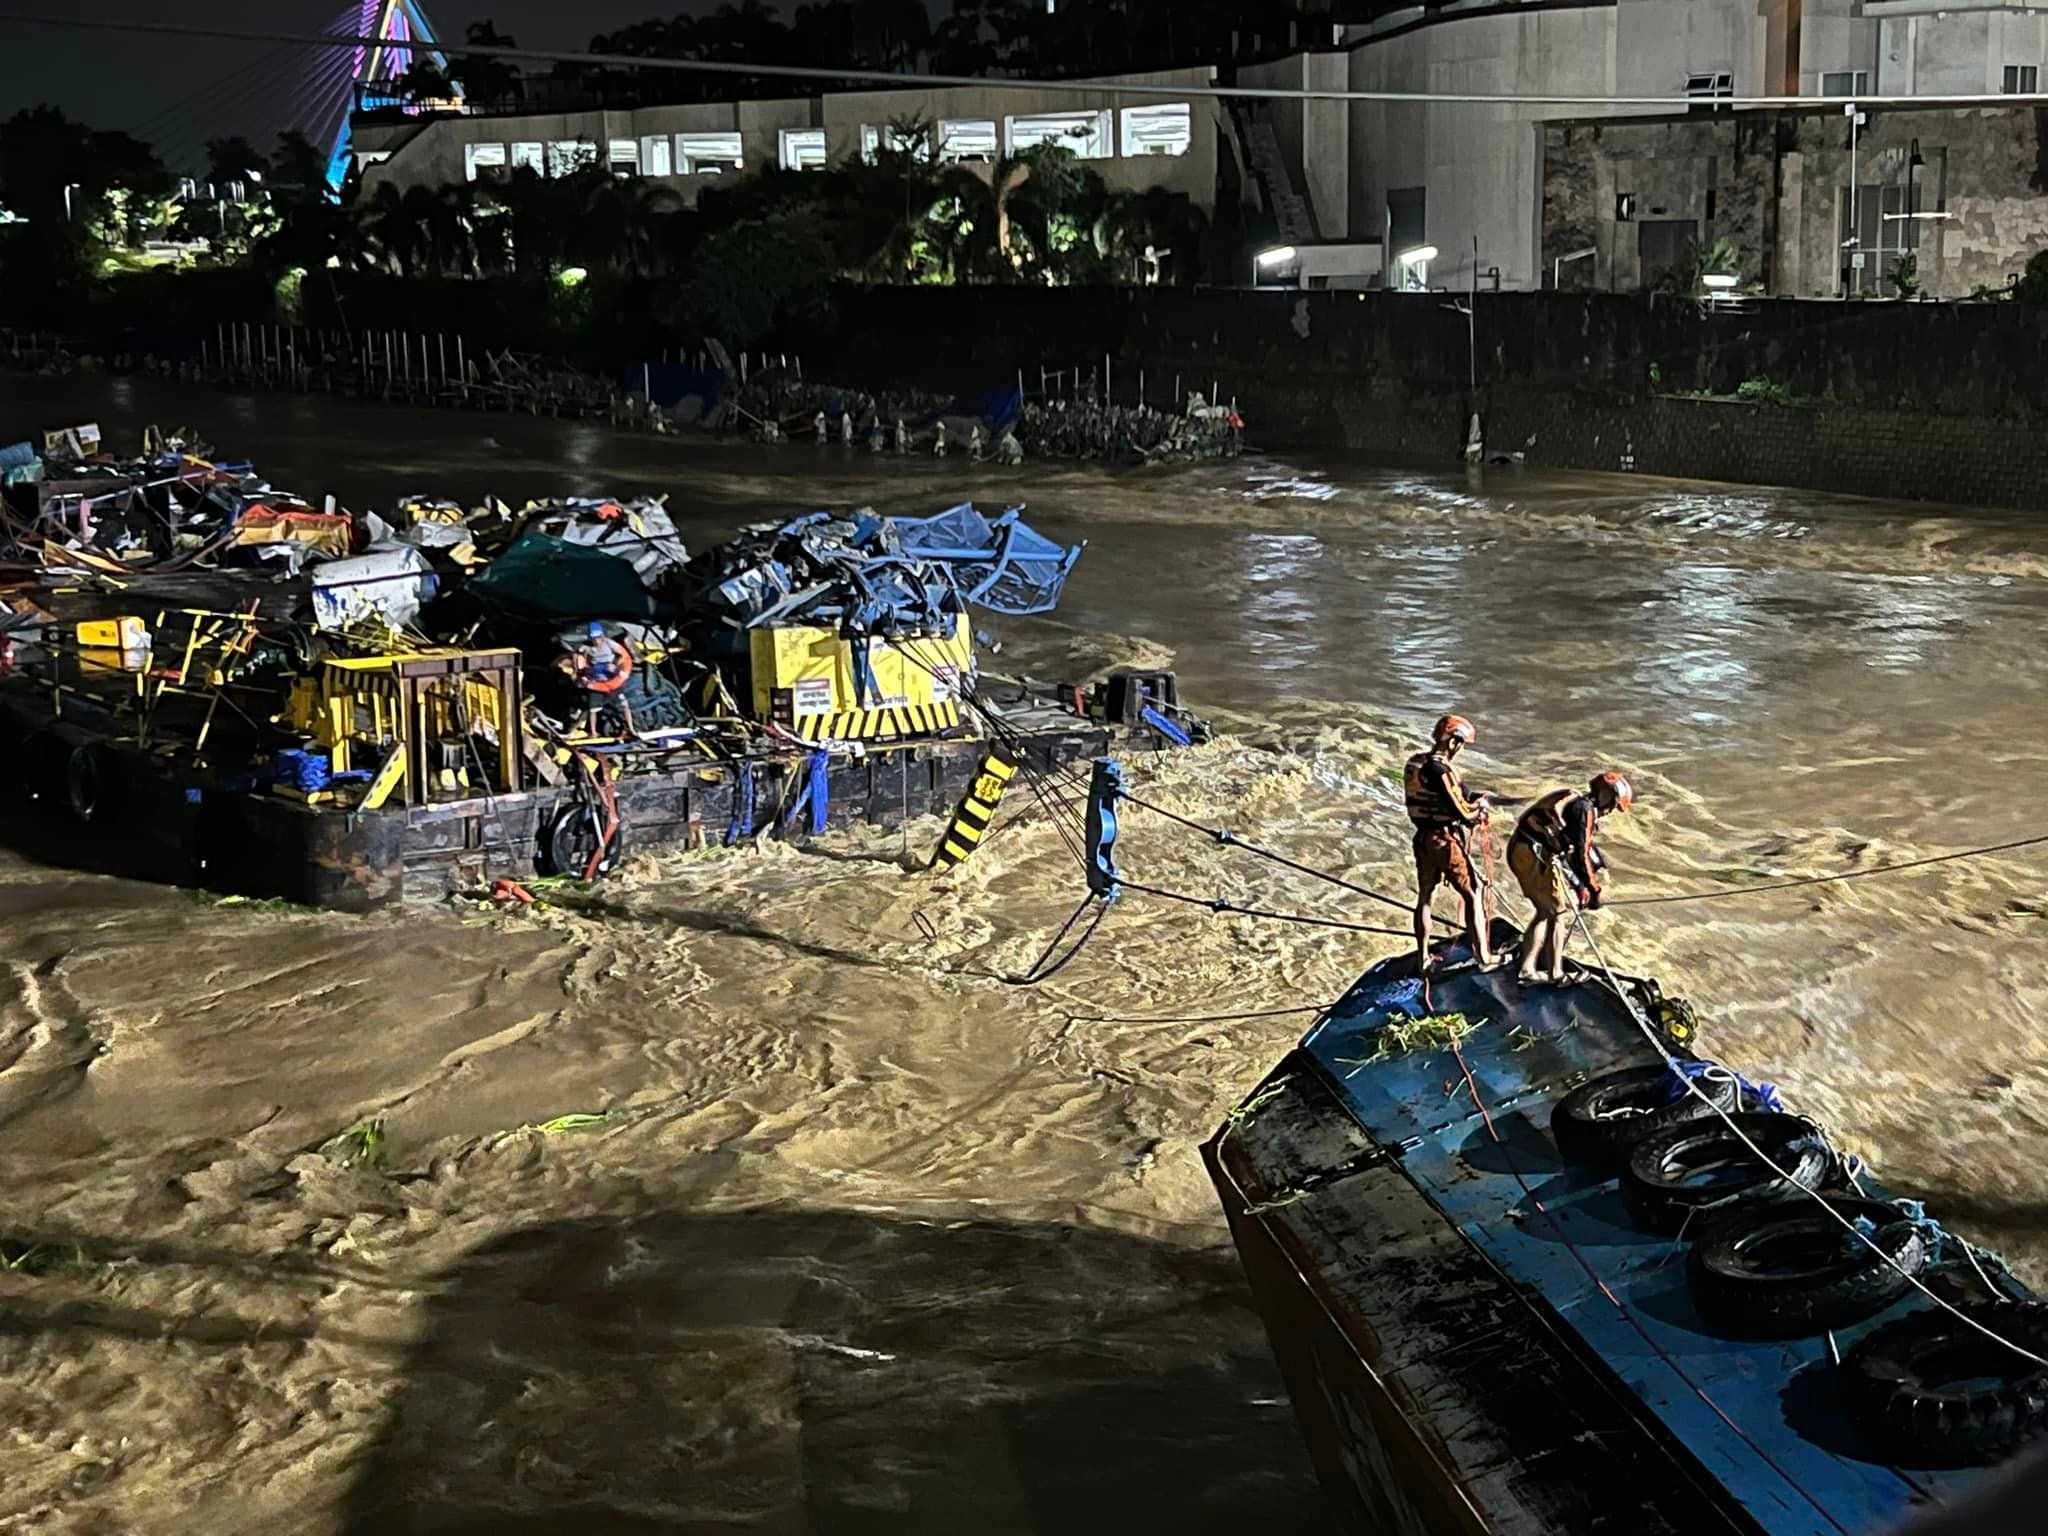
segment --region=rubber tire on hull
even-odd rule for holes
[[[1759,1161],[1719,1117],[1683,1123],[1645,1138],[1631,1150],[1621,1178],[1622,1192],[1638,1222],[1654,1231],[1677,1231],[1695,1217],[1739,1203],[1785,1196],[1797,1189],[1816,1189],[1834,1164],[1821,1133],[1807,1120],[1782,1113],[1740,1113],[1731,1117],[1735,1126],[1792,1177],[1789,1181]],[[1686,1182],[1693,1165],[1709,1159],[1743,1164],[1739,1178],[1699,1186]]]
[[[538,863],[543,875],[584,878],[592,850],[596,847],[602,824],[595,819],[601,813],[580,801],[569,801],[557,807],[544,824],[540,835]],[[627,827],[622,819],[596,871],[596,878],[602,878],[613,871],[623,856]]]
[[[2048,1433],[2048,1368],[2027,1360],[1945,1311],[1928,1307],[1873,1330],[1849,1351],[1842,1365],[1843,1393],[1856,1424],[1890,1459],[1916,1466],[1970,1466],[1994,1464]],[[1960,1309],[1979,1325],[2035,1354],[2048,1358],[2048,1301],[1971,1302]]]
[[[1849,1233],[1828,1209],[1806,1200],[1737,1209],[1706,1228],[1691,1250],[1690,1288],[1698,1312],[1716,1331],[1752,1338],[1806,1337],[1870,1318],[1898,1299],[1933,1259],[1933,1241],[1927,1229],[1904,1219],[1897,1207],[1887,1202],[1830,1196],[1825,1204],[1845,1222],[1866,1219],[1876,1225],[1873,1241],[1891,1263]],[[1771,1262],[1770,1249],[1786,1244],[1805,1244],[1818,1259],[1796,1267]]]
[[[1579,1086],[1557,1103],[1549,1124],[1560,1155],[1568,1162],[1617,1168],[1633,1145],[1658,1131],[1709,1115],[1711,1111],[1698,1095],[1683,1090],[1675,1100],[1668,1096],[1674,1084],[1670,1067],[1661,1064],[1609,1073]],[[1697,1080],[1700,1089],[1720,1108],[1731,1113],[1740,1107],[1741,1085],[1732,1074],[1714,1073]]]
[[[119,806],[121,765],[110,750],[98,744],[85,744],[73,748],[64,762],[62,780],[63,799],[72,817],[81,824],[90,825],[106,820]]]

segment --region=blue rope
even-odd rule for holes
[[[755,778],[753,764],[747,763],[741,765],[737,787],[734,796],[732,813],[724,840],[725,846],[732,846],[742,838],[752,836],[755,829]]]
[[[782,826],[787,829],[795,825],[799,816],[809,808],[809,830],[812,835],[821,835],[826,829],[830,802],[829,779],[829,752],[819,751],[810,755],[807,764],[807,777],[803,787],[790,802],[782,818]]]
[[[1673,1075],[1673,1080],[1667,1093],[1667,1102],[1675,1102],[1688,1092],[1687,1081],[1702,1079],[1711,1072],[1724,1072],[1735,1079],[1745,1099],[1754,1102],[1763,1112],[1786,1113],[1786,1108],[1777,1084],[1767,1081],[1753,1082],[1736,1072],[1719,1064],[1702,1060],[1672,1061],[1668,1063]]]

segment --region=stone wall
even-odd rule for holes
[[[2048,115],[2033,106],[2008,108],[1871,108],[1851,147],[1849,124],[1840,111],[1756,112],[1545,126],[1543,262],[1591,245],[1598,254],[1567,269],[1562,285],[1612,292],[1638,291],[1654,279],[1638,256],[1650,220],[1687,220],[1701,248],[1724,236],[1740,248],[1744,280],[1783,297],[1891,296],[1896,263],[1910,254],[1922,292],[1956,299],[2005,283],[2048,239]],[[1859,190],[1853,204],[1867,258],[1860,272],[1845,254],[1852,176]],[[1625,219],[1617,199],[1625,193],[1634,199]],[[1909,220],[1886,216],[1909,212],[1941,216]]]

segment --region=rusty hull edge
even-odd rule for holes
[[[1637,1536],[1755,1536],[1756,1525],[1618,1390],[1607,1369],[1569,1344],[1539,1301],[1518,1291],[1424,1198],[1397,1161],[1343,1110],[1311,1057],[1296,1049],[1244,1101],[1258,1113],[1232,1116],[1202,1150],[1320,1480],[1346,1528],[1370,1536],[1569,1536],[1586,1529],[1625,1529]],[[1265,1213],[1248,1207],[1277,1197],[1286,1202]],[[1286,1200],[1296,1187],[1312,1188],[1306,1199]]]
[[[1368,1320],[1341,1305],[1315,1278],[1312,1256],[1285,1248],[1275,1230],[1248,1208],[1247,1192],[1258,1200],[1270,1197],[1244,1148],[1230,1143],[1230,1121],[1200,1148],[1321,1486],[1344,1530],[1367,1536],[1491,1536],[1453,1474],[1392,1389],[1368,1362],[1383,1353]],[[1297,1066],[1292,1057],[1255,1090],[1256,1097]]]

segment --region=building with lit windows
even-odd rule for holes
[[[655,183],[674,192],[678,206],[693,207],[700,192],[721,178],[772,165],[809,172],[846,157],[874,155],[896,126],[917,118],[933,123],[931,152],[941,161],[981,167],[1040,144],[1067,146],[1115,191],[1162,189],[1182,193],[1209,215],[1216,205],[1221,124],[1215,97],[1172,98],[1171,87],[1213,85],[1216,72],[1201,68],[1102,79],[1099,91],[1050,91],[990,82],[987,86],[885,90],[728,102],[521,112],[411,112],[395,105],[357,112],[349,144],[367,192],[384,182],[403,188],[489,180],[523,167],[549,177],[600,164],[616,176]],[[1118,92],[1118,85],[1166,87],[1169,94]]]

